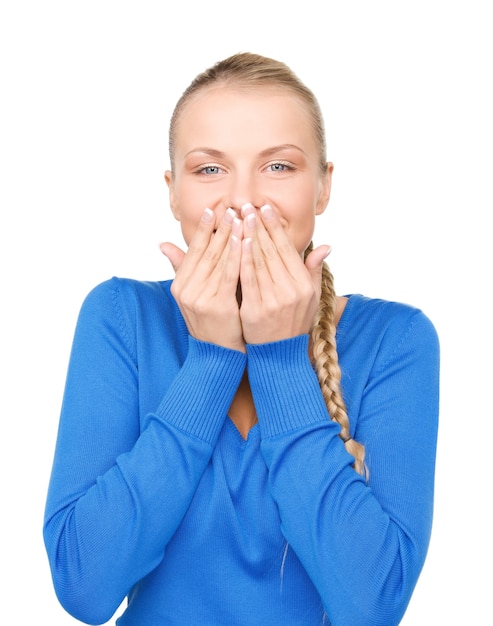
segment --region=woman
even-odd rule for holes
[[[84,301],[75,333],[46,508],[44,535],[56,592],[66,611],[85,623],[100,624],[110,619],[126,596],[129,604],[117,623],[121,626],[287,624],[350,626],[397,625],[405,612],[425,558],[431,532],[438,407],[438,341],[433,325],[421,311],[407,305],[353,295],[338,298],[325,260],[331,248],[311,245],[316,216],[324,212],[330,197],[332,164],[326,162],[323,120],[315,97],[283,63],[245,52],[226,59],[197,77],[179,100],[170,125],[171,170],[165,173],[173,215],[180,221],[187,252],[167,242],[160,247],[177,272],[174,281],[150,283],[114,278],[96,287]]]

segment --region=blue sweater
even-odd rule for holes
[[[431,533],[438,410],[439,350],[435,328],[422,312],[407,305],[351,295],[338,326],[337,338],[344,393],[354,437],[366,446],[369,483],[352,469],[352,460],[339,437],[340,427],[330,420],[309,356],[307,335],[269,344],[249,345],[245,354],[192,339],[170,292],[170,282],[144,282],[114,278],[94,288],[83,304],[75,332],[46,507],[44,536],[56,592],[63,607],[78,620],[92,625],[107,622],[128,595],[128,608],[117,621],[118,626],[268,626],[279,625],[390,626],[400,623],[424,563]],[[258,420],[245,441],[226,415],[247,364]]]

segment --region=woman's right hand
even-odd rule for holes
[[[160,246],[162,252],[170,261],[176,273],[171,289],[172,294],[177,302],[191,335],[198,340],[245,352],[245,343],[243,338],[237,296],[240,268],[241,253],[242,221],[238,219],[232,209],[228,208],[214,233],[216,218],[214,212],[207,208],[204,212],[186,253],[172,243],[166,242]]]

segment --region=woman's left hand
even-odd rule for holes
[[[247,343],[256,344],[277,341],[309,333],[318,307],[321,293],[322,262],[330,252],[330,247],[326,245],[314,249],[307,257],[304,263],[300,255],[286,233],[276,213],[269,205],[265,205],[258,211],[252,206],[244,207],[244,234],[240,273],[242,292],[242,300],[240,314],[244,338]]]

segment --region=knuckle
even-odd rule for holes
[[[316,292],[314,286],[310,284],[303,284],[301,288],[301,296],[303,300],[311,300],[316,294]]]
[[[209,246],[205,251],[203,256],[204,260],[209,261],[207,262],[213,263],[217,260],[218,256],[217,252],[214,248]]]
[[[284,241],[279,244],[278,249],[279,252],[281,256],[286,257],[290,256],[294,251],[294,249],[292,245],[289,241]]]
[[[284,304],[287,308],[291,308],[297,304],[299,299],[298,294],[295,289],[289,289],[286,293],[284,297]]]
[[[201,298],[197,298],[194,302],[193,307],[195,312],[199,317],[201,316],[205,316],[207,313],[209,309],[209,305],[207,300],[202,297]]]
[[[266,264],[264,255],[262,254],[255,254],[253,258],[253,263],[256,270],[262,270],[264,269]]]
[[[266,244],[263,249],[263,253],[266,259],[270,260],[274,258],[278,253],[278,251],[276,247],[272,244]]]

